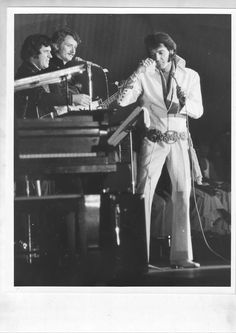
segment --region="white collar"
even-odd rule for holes
[[[176,64],[180,67],[184,68],[186,65],[186,61],[181,57],[177,55],[175,56],[176,58]]]

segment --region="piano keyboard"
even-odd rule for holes
[[[88,157],[96,157],[98,153],[94,152],[81,152],[79,153],[52,153],[34,154],[19,154],[19,158],[22,159],[42,159],[59,158],[69,158]]]

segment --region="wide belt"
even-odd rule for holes
[[[164,134],[160,131],[153,128],[146,130],[146,136],[150,141],[155,142],[162,142],[162,141],[169,144],[172,144],[178,141],[179,140],[187,140],[187,133],[185,132],[179,132],[171,130],[167,130]]]

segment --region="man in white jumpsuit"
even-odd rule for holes
[[[193,70],[185,67],[185,61],[176,54],[176,44],[167,33],[156,33],[145,37],[145,43],[149,57],[139,63],[138,69],[127,79],[119,94],[118,101],[119,106],[125,106],[135,102],[138,98],[144,111],[145,133],[140,153],[137,188],[137,192],[144,195],[145,199],[146,232],[147,244],[147,255],[149,260],[151,212],[152,202],[156,186],[164,164],[166,162],[172,185],[172,232],[170,258],[170,264],[174,267],[195,268],[201,266],[193,260],[193,256],[190,229],[189,207],[190,201],[191,179],[189,152],[188,116],[197,119],[203,114],[202,100],[199,74]]]

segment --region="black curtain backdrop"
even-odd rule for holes
[[[178,47],[178,54],[186,60],[187,66],[197,71],[200,75],[205,113],[199,120],[189,120],[193,139],[197,143],[202,140],[207,140],[211,141],[221,133],[230,130],[231,124],[231,15],[219,14],[15,14],[15,71],[21,63],[20,51],[23,40],[29,35],[35,33],[41,33],[51,36],[53,32],[65,26],[69,27],[74,30],[80,35],[82,42],[77,51],[78,56],[96,63],[109,70],[109,82],[120,81],[128,77],[137,66],[138,62],[146,56],[143,40],[146,35],[158,31],[164,31],[170,34],[176,42]]]

